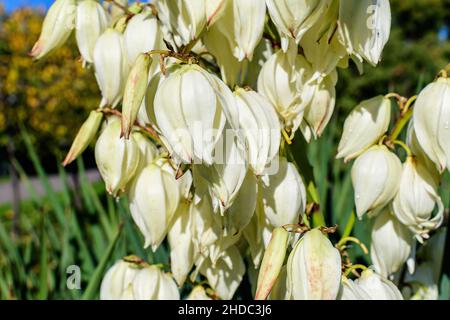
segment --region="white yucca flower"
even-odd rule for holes
[[[128,22],[124,34],[124,38],[129,64],[132,65],[140,53],[144,53],[153,50],[158,50],[165,49],[165,45],[163,41],[162,33],[156,17],[149,13],[145,12],[134,15]]]
[[[185,163],[202,162],[208,165],[212,164],[214,148],[222,133],[226,120],[223,108],[226,101],[220,99],[217,90],[206,71],[196,65],[185,65],[171,74],[161,82],[155,96],[154,103],[154,112],[158,127],[161,131],[174,155]]]
[[[152,246],[152,250],[155,251],[163,240],[168,230],[179,204],[180,198],[180,187],[174,175],[157,164],[150,164],[139,172],[131,184],[129,193],[130,209],[133,219],[141,232],[145,238],[145,242],[144,247]]]
[[[313,138],[318,139],[322,134],[331,119],[335,107],[336,97],[336,92],[335,87],[337,80],[337,72],[334,71],[320,82],[314,84],[313,88],[314,88],[312,99],[305,109],[303,119],[300,128],[305,138],[308,142]]]
[[[368,293],[366,293],[364,289],[355,283],[354,281],[343,276],[341,282],[341,287],[338,295],[337,300],[371,300],[371,298]]]
[[[339,7],[339,1],[332,1],[325,15],[320,19],[305,33],[300,42],[305,57],[311,64],[313,72],[312,79],[320,79],[325,77],[331,73],[343,61],[349,60],[346,49],[341,43],[337,32],[336,32]]]
[[[336,299],[340,287],[341,273],[341,259],[339,251],[335,248],[327,237],[318,229],[313,229],[305,234],[296,244],[289,256],[287,264],[287,288],[288,296],[295,300],[332,300]]]
[[[99,107],[111,105],[112,107],[116,107],[122,98],[125,85],[129,70],[128,62],[123,35],[116,30],[109,28],[98,38],[94,49],[93,58],[96,78],[103,97]]]
[[[206,27],[207,20],[206,7],[206,0],[158,0],[156,4],[158,11],[158,18],[161,20],[166,40],[173,43],[178,47],[186,45],[198,38],[203,29]]]
[[[267,60],[261,70],[258,79],[258,92],[264,95],[273,105],[288,129],[294,133],[300,125],[303,118],[305,108],[310,103],[314,93],[314,86],[309,83],[312,73],[311,66],[302,55],[296,55],[295,59],[291,58],[292,52],[284,53],[281,49]],[[296,51],[297,47],[293,47],[290,51]]]
[[[426,86],[420,93],[415,103],[413,114],[414,120],[414,129],[419,143],[427,155],[436,165],[441,173],[445,170],[446,166],[450,170],[450,78],[440,77],[434,82]]]
[[[402,172],[402,166],[400,161],[396,155],[388,150],[385,146],[376,145],[372,147],[357,158],[353,165],[351,172],[352,181],[355,192],[355,201],[357,214],[360,219],[365,213],[369,213],[369,216],[376,215],[383,208],[394,198],[398,191]]]
[[[107,191],[113,195],[117,195],[125,189],[129,181],[132,179],[138,168],[141,160],[141,156],[138,145],[133,136],[129,139],[120,138],[120,118],[116,117],[110,117],[106,123],[104,128],[97,141],[95,147],[95,158],[98,169],[105,183]]]
[[[226,129],[216,145],[214,156],[214,162],[211,166],[205,165],[196,165],[194,173],[200,174],[205,180],[209,182],[207,186],[213,202],[214,211],[218,211],[222,214],[231,206],[239,191],[247,172],[247,166],[244,152],[233,131]]]
[[[252,60],[254,51],[262,37],[265,22],[266,6],[264,0],[248,0],[244,1],[238,0],[225,0],[220,17],[216,18],[213,27],[218,29],[226,38],[234,56],[240,61],[247,59]]]
[[[142,133],[138,131],[136,131],[132,133],[132,135],[134,140],[137,144],[138,148],[140,152],[140,168],[143,168],[157,159],[159,155],[159,150],[151,140]]]
[[[414,250],[415,242],[412,233],[400,222],[397,219],[390,210],[386,210],[376,218],[372,229],[371,238],[371,246],[370,250],[371,254],[371,259],[375,269],[381,276],[388,277],[401,269]]]
[[[390,123],[391,113],[391,103],[389,99],[381,95],[362,102],[349,114],[344,123],[343,133],[338,146],[338,153],[336,158],[343,158],[346,162],[356,157],[380,139],[386,132]]]
[[[288,47],[289,39],[293,39],[298,44],[304,34],[317,21],[321,18],[331,4],[332,0],[266,0],[269,14],[272,20],[276,26],[281,36],[281,44],[284,51],[287,51]]]
[[[366,269],[368,270],[363,271],[360,278],[356,279],[354,282],[356,286],[357,286],[369,295],[371,300],[404,300],[398,288],[390,281],[376,273],[370,269]]]
[[[56,0],[51,6],[44,19],[40,36],[38,40],[34,45],[30,53],[31,56],[35,59],[40,59],[61,46],[66,42],[75,26],[75,20],[77,8],[75,0]]]
[[[94,59],[93,55],[96,42],[98,38],[104,31],[107,27],[110,19],[109,15],[101,5],[96,0],[82,0],[77,4],[76,25],[76,41],[84,61],[89,63],[93,63]]]
[[[436,180],[420,162],[413,157],[408,157],[403,166],[399,190],[393,202],[393,210],[396,217],[414,233],[420,242],[423,238],[427,239],[431,231],[438,228],[442,223],[444,216],[444,205],[438,193],[438,183]],[[437,212],[434,211],[437,206]]]
[[[241,129],[244,136],[246,147],[248,151],[248,161],[256,175],[261,175],[266,167],[274,158],[278,153],[281,135],[280,130],[280,122],[272,104],[263,96],[259,93],[238,88],[234,93],[239,111],[239,120]]]
[[[371,64],[376,65],[380,60],[383,49],[389,38],[391,25],[391,13],[389,0],[346,0],[340,1],[339,22],[339,30],[342,42],[346,47],[348,53],[355,56],[361,63],[363,58]]]
[[[182,287],[188,275],[194,264],[195,256],[195,248],[192,239],[192,226],[193,220],[191,208],[192,205],[186,201],[181,201],[174,218],[173,223],[168,233],[168,240],[170,248],[170,252],[171,270],[175,279],[180,287]]]
[[[294,164],[290,163],[284,158],[279,158],[279,168],[277,174],[269,174],[261,176],[260,189],[264,213],[266,220],[274,227],[279,227],[285,225],[298,223],[300,215],[303,214],[306,208],[306,190],[303,181]]]
[[[227,250],[225,250],[215,264],[212,264],[210,260],[205,260],[200,268],[200,273],[204,275],[207,279],[209,284],[218,295],[220,297],[225,300],[229,300],[232,299],[243,278],[245,271],[245,264],[239,251],[234,245]]]
[[[140,264],[126,261],[128,257],[123,260],[118,260],[107,272],[102,281],[100,291],[100,300],[180,300],[180,295],[177,286],[173,279],[168,275],[155,266],[151,266],[144,263]]]

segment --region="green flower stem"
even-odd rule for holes
[[[392,142],[396,140],[399,136],[403,129],[411,118],[413,114],[413,109],[409,107],[408,106],[408,110],[403,114],[401,114],[391,134],[387,140]]]
[[[353,271],[357,269],[360,269],[364,271],[367,270],[367,267],[361,264],[356,264],[351,266],[345,271],[344,276],[347,277],[348,277],[349,274]]]

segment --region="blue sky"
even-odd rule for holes
[[[17,8],[17,7],[26,6],[40,7],[47,8],[54,1],[52,0],[0,0],[0,3],[2,3],[7,11],[9,12]]]

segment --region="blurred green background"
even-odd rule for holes
[[[142,238],[130,217],[125,198],[118,201],[106,196],[103,184],[96,173],[92,148],[87,150],[77,162],[65,169],[59,165],[79,127],[90,111],[99,104],[99,92],[91,70],[82,69],[73,39],[65,46],[43,61],[33,62],[27,54],[38,37],[44,12],[35,8],[22,8],[5,11],[0,3],[0,299],[45,299],[96,298],[96,289],[104,268],[120,257],[133,253],[156,263],[168,264],[166,243],[154,254],[142,248]],[[376,95],[395,91],[404,96],[412,96],[433,79],[439,70],[450,62],[450,0],[391,0],[393,23],[390,40],[384,51],[383,60],[376,69],[366,65],[362,77],[353,65],[348,70],[339,70],[336,111],[333,119],[320,140],[312,143],[308,149],[308,157],[314,168],[314,175],[318,185],[321,203],[328,225],[338,224],[340,234],[351,217],[353,206],[353,193],[349,173],[350,166],[334,159],[343,121],[351,109],[360,101]],[[81,290],[68,290],[66,284],[68,265],[79,265],[82,271]],[[368,245],[370,241],[370,221],[355,222],[354,234]],[[445,274],[441,282],[441,298],[449,299],[449,258],[448,252],[444,264]],[[450,207],[450,178],[447,172],[441,190],[446,209]],[[370,260],[357,248],[352,248],[349,253],[356,260],[368,264]],[[249,297],[248,286],[245,282],[237,297]],[[123,223],[123,233],[117,233]]]

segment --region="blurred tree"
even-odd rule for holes
[[[43,13],[27,8],[20,9],[7,16],[0,7],[0,22],[2,26],[0,30],[0,148],[4,149],[12,140],[20,157],[24,151],[18,130],[21,124],[25,125],[32,135],[35,144],[42,158],[54,164],[54,156],[62,157],[62,153],[67,151],[78,129],[90,110],[97,106],[99,94],[92,70],[82,68],[75,45],[73,40],[43,61],[35,62],[29,57],[28,53],[37,39],[41,28]],[[5,152],[0,152],[0,157],[4,157]]]

